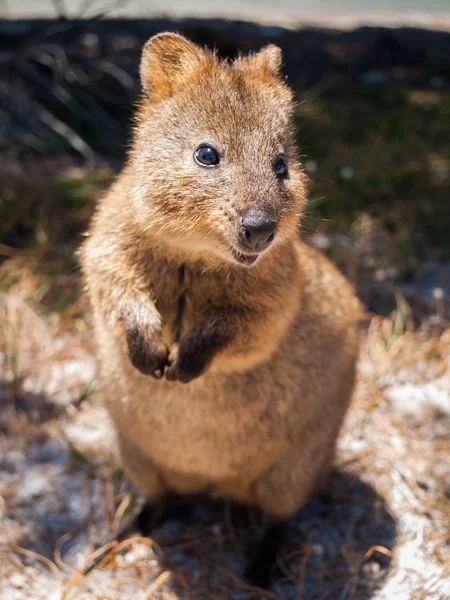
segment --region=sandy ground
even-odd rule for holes
[[[247,598],[365,600],[443,600],[450,597],[450,551],[448,534],[450,521],[450,331],[441,323],[430,332],[408,332],[403,325],[400,308],[395,319],[372,319],[363,349],[355,401],[341,437],[330,506],[314,500],[292,524],[290,541],[279,560],[281,575],[267,594],[248,587],[241,578],[247,556],[251,555],[262,529],[257,515],[237,516],[228,507],[199,506],[183,520],[164,523],[150,539],[138,537],[130,527],[143,499],[122,476],[115,454],[114,437],[96,385],[94,362],[88,343],[90,335],[84,320],[72,321],[68,330],[55,313],[44,317],[18,295],[10,294],[1,298],[0,393],[0,600],[186,599],[243,599]]]

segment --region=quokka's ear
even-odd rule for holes
[[[282,63],[282,51],[277,45],[270,44],[258,52],[242,59],[245,66],[254,69],[261,69],[275,76],[279,76]]]
[[[169,32],[165,32],[156,35],[148,40],[143,49],[140,67],[140,74],[142,86],[150,99],[157,102],[172,95],[176,89],[195,69],[203,61],[207,59],[208,54],[200,48],[179,34]]]

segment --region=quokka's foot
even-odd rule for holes
[[[157,527],[170,520],[184,520],[190,516],[192,512],[192,506],[187,499],[177,495],[168,495],[154,502],[147,501],[136,520],[137,529],[145,536],[149,536]]]
[[[285,539],[288,526],[288,522],[280,522],[269,526],[266,531],[260,543],[256,556],[250,564],[245,572],[245,576],[251,585],[264,589],[268,589],[270,585],[272,576],[272,572],[276,559],[277,555],[283,544]]]

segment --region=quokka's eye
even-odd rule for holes
[[[286,177],[287,175],[288,170],[287,166],[287,162],[284,156],[282,155],[278,155],[275,159],[273,165],[273,167],[277,177],[281,179]]]
[[[206,167],[213,167],[218,165],[220,160],[217,152],[214,148],[204,145],[206,146],[200,146],[194,153],[194,158],[197,163],[201,166]]]

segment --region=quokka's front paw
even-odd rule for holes
[[[149,375],[160,380],[163,376],[165,367],[168,365],[168,349],[162,341],[159,335],[146,334],[142,329],[136,328],[127,329],[126,334],[129,356],[133,366],[145,375]]]
[[[166,378],[170,381],[178,381],[182,383],[188,383],[199,376],[204,372],[209,361],[200,352],[194,353],[192,343],[187,342],[183,342],[178,346],[174,346],[169,355],[169,367],[166,371]]]

